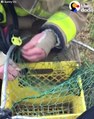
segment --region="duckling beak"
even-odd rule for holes
[[[77,5],[75,6],[78,8],[81,6]]]
[[[79,4],[78,6],[75,2],[73,5],[74,8],[79,8]]]

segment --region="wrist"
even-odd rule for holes
[[[37,47],[41,48],[45,51],[46,55],[47,56],[52,48],[54,48],[56,44],[56,37],[53,31],[49,29],[45,30],[41,32],[43,35],[39,40],[38,45],[37,43]]]

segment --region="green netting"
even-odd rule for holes
[[[94,87],[93,89],[94,81],[94,64],[90,64],[86,62],[82,64],[82,65],[78,67],[77,63],[74,61],[60,61],[60,57],[55,54],[55,56],[52,60],[54,61],[44,61],[36,63],[28,63],[21,57],[20,52],[15,52],[11,57],[14,61],[18,62],[19,67],[22,69],[19,76],[13,81],[8,81],[7,94],[7,100],[6,107],[11,109],[13,113],[13,115],[17,115],[38,116],[49,116],[62,115],[67,114],[65,115],[73,114],[77,114],[77,116],[82,113],[87,109],[94,105],[93,97],[94,93]],[[63,53],[67,60],[69,55]],[[75,50],[72,55],[72,58],[75,54]],[[16,55],[16,60],[15,58]],[[67,118],[62,118],[65,119]]]
[[[94,82],[94,64],[87,64],[86,63],[81,66],[81,67],[76,69],[67,80],[62,79],[64,78],[61,71],[59,69],[58,75],[58,80],[55,74],[54,75],[47,73],[49,74],[45,75],[45,71],[41,73],[43,74],[41,75],[37,75],[41,72],[28,68],[28,71],[26,67],[22,75],[17,79],[19,81],[17,82],[11,82],[11,89],[9,88],[10,91],[8,92],[7,96],[10,100],[9,96],[10,97],[12,98],[12,104],[11,108],[13,112],[14,115],[22,115],[37,116],[41,116],[63,114],[69,114],[82,113],[85,109],[85,104],[87,108],[89,108],[94,105],[94,95],[94,86],[93,88]],[[19,90],[19,88],[15,90],[16,84],[21,88]],[[58,64],[58,69],[63,66],[61,65],[63,64],[59,65]],[[26,95],[25,97],[21,97],[21,95]],[[27,88],[29,88],[29,93],[26,91],[28,91]],[[53,65],[55,65],[56,62],[55,61]],[[60,77],[60,81],[58,81],[59,79]],[[60,64],[60,63],[61,62],[57,63]],[[15,99],[13,98],[14,96],[15,98]],[[45,66],[45,61],[44,64]]]

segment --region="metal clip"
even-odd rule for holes
[[[13,35],[11,39],[12,44],[16,46],[21,46],[22,44],[22,39],[19,37]]]

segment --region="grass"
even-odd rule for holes
[[[94,48],[94,13],[90,13],[89,15],[88,13],[86,25],[85,28],[81,31],[83,32],[81,32],[77,35],[76,39],[81,41],[86,44]],[[80,56],[83,62],[83,59],[85,59],[89,61],[94,63],[94,52],[91,51],[82,47],[79,47],[80,55]]]

